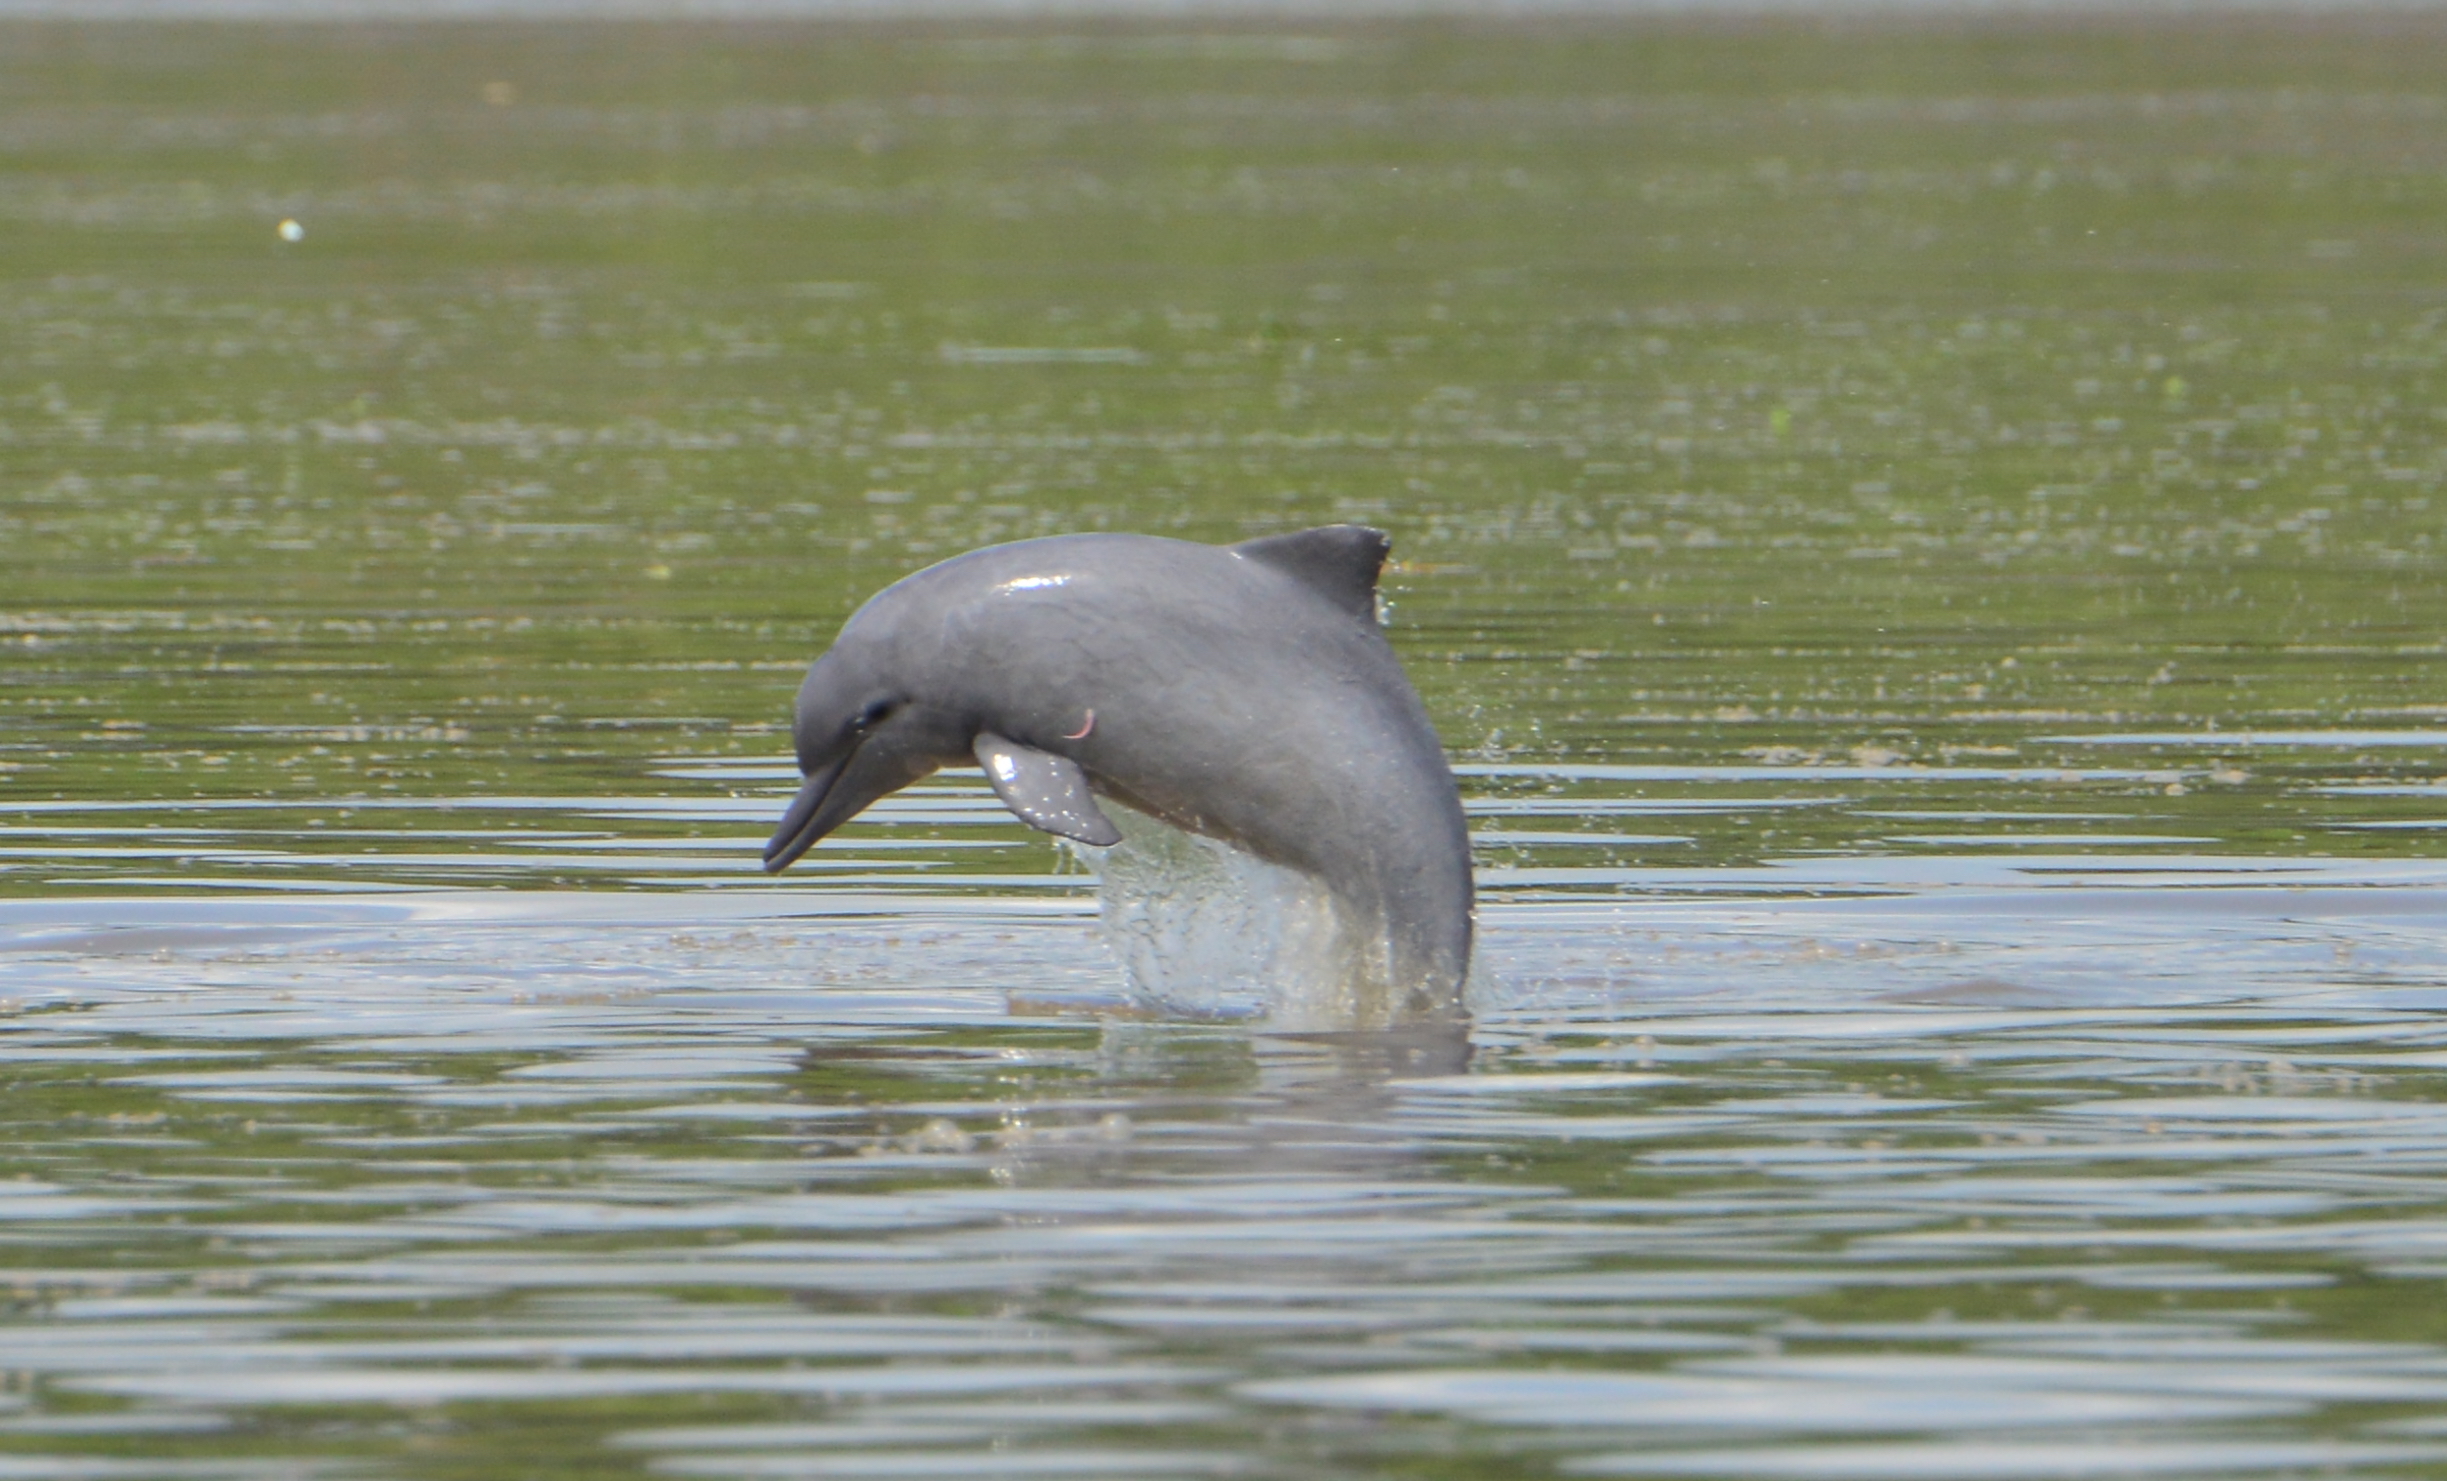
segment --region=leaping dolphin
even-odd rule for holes
[[[1098,795],[1312,877],[1327,887],[1376,987],[1359,1028],[1459,1021],[1472,941],[1473,890],[1466,823],[1440,741],[1378,624],[1375,586],[1391,540],[1371,527],[1336,525],[1220,547],[1132,534],[1063,535],[979,549],[907,576],[867,601],[812,667],[797,697],[793,739],[804,784],[763,854],[767,871],[779,871],[875,801],[944,767],[977,763],[1011,811],[1035,827],[1091,845],[1112,846],[1123,836],[1097,802]]]

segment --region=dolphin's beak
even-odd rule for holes
[[[826,800],[855,751],[806,775],[804,783],[763,852],[763,867],[767,873],[778,873],[797,860],[830,829],[816,826]]]
[[[784,817],[763,856],[766,871],[776,873],[804,854],[808,849],[876,801],[933,772],[939,764],[926,752],[912,749],[905,737],[868,734],[839,759],[807,774],[801,790]]]

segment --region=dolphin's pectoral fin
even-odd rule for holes
[[[1369,526],[1342,524],[1259,538],[1228,547],[1234,555],[1268,565],[1297,579],[1353,615],[1373,625],[1377,620],[1376,596],[1379,574],[1392,545],[1389,536]]]
[[[996,793],[1017,816],[1036,828],[1094,846],[1107,847],[1123,841],[1120,832],[1097,805],[1089,789],[1086,774],[1075,761],[1018,744],[991,732],[982,732],[974,743],[974,754]]]

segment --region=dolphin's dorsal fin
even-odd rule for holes
[[[1268,565],[1291,576],[1372,626],[1377,622],[1376,589],[1379,574],[1391,547],[1391,538],[1379,530],[1363,525],[1339,524],[1251,540],[1228,547],[1235,555]]]
[[[1084,771],[1073,760],[1025,746],[988,731],[978,734],[972,749],[995,792],[1018,817],[1036,828],[1094,846],[1108,847],[1122,842],[1122,835],[1093,799]]]

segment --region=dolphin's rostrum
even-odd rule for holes
[[[907,576],[861,606],[808,675],[798,695],[793,736],[804,784],[765,851],[765,868],[778,871],[873,802],[941,768],[975,762],[1011,810],[1037,828],[1098,846],[1122,841],[1098,796],[1310,876],[1331,892],[1355,970],[1372,981],[1352,998],[1357,1028],[1458,1020],[1470,956],[1473,900],[1466,826],[1442,745],[1376,621],[1376,581],[1391,542],[1378,530],[1343,524],[1220,547],[1146,536],[1097,534],[1052,537],[980,549]]]

